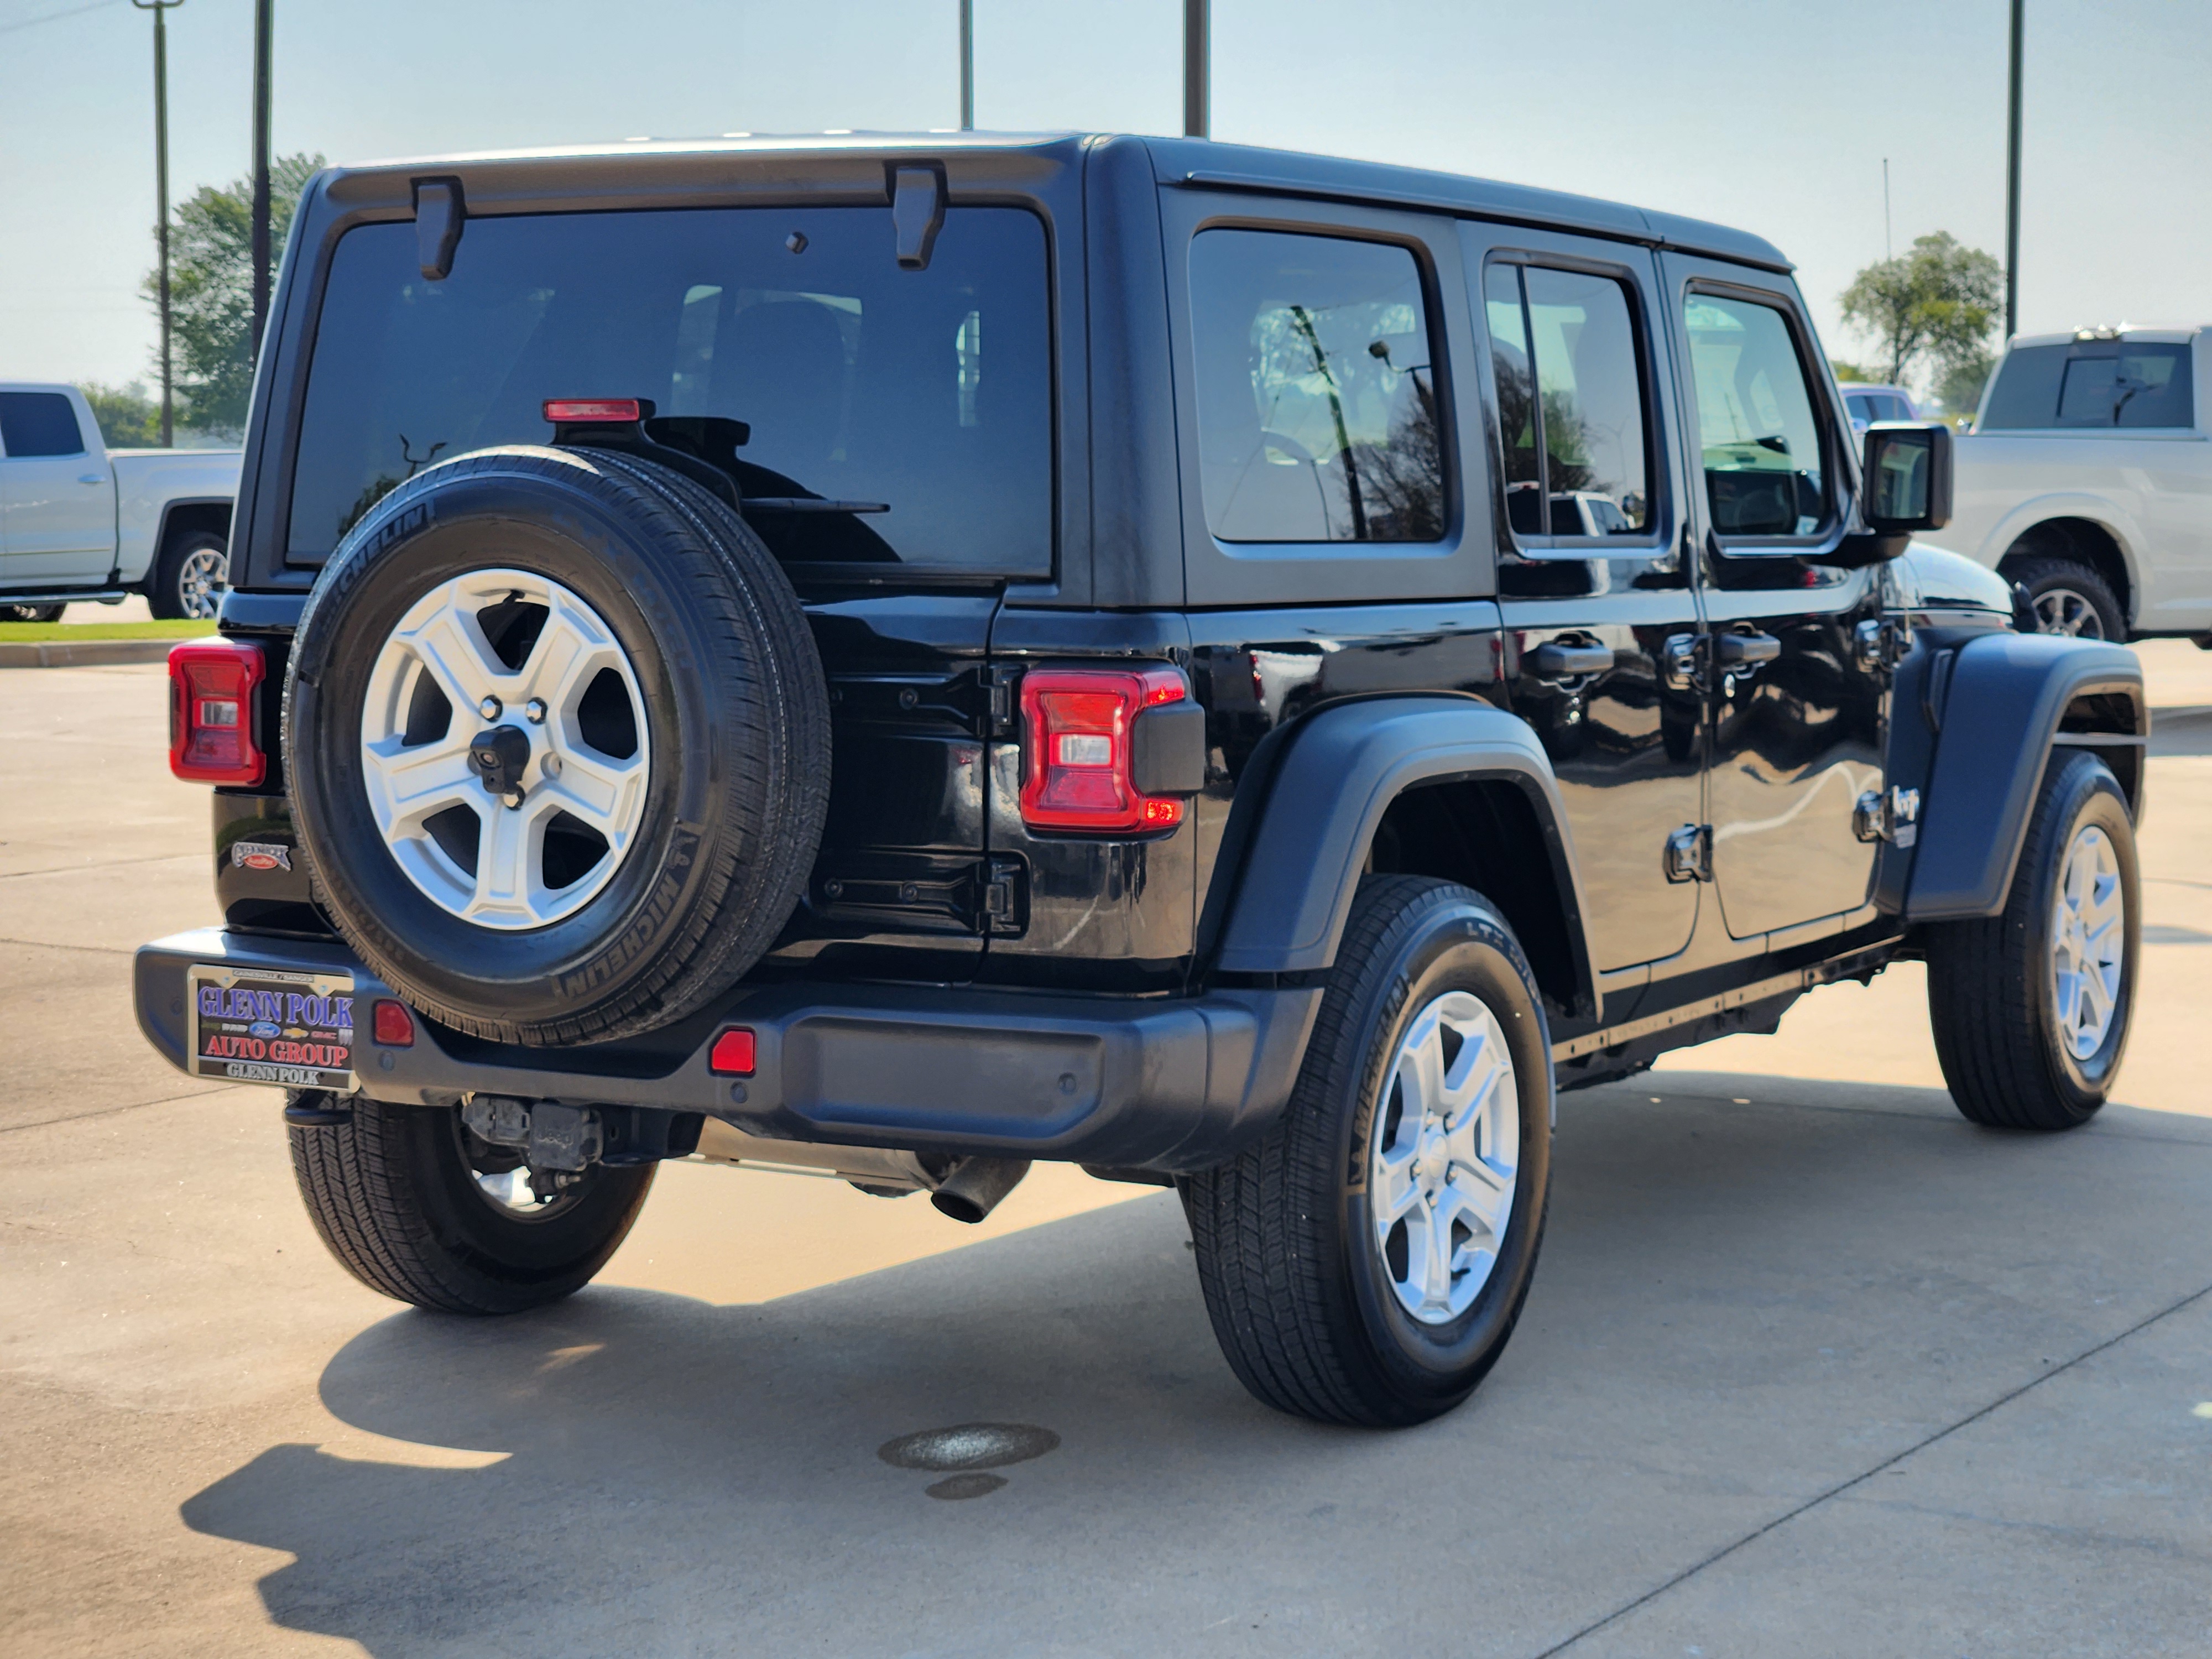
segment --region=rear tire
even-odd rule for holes
[[[348,1101],[291,1095],[294,1103],[351,1107],[343,1122],[287,1126],[295,1177],[311,1219],[330,1253],[360,1282],[388,1297],[423,1308],[471,1316],[515,1313],[565,1297],[588,1281],[618,1247],[634,1223],[652,1184],[655,1165],[591,1168],[577,1186],[534,1213],[521,1212],[489,1195],[476,1179],[457,1109],[388,1105],[359,1095]]]
[[[2032,556],[2007,561],[2003,574],[2026,589],[2035,615],[2037,632],[2124,642],[2128,634],[2124,610],[2110,586],[2097,571],[2069,557]]]
[[[1509,926],[1489,902],[1461,885],[1425,878],[1389,875],[1362,881],[1297,1086],[1282,1115],[1261,1140],[1232,1162],[1181,1183],[1208,1313],[1229,1364],[1257,1399],[1281,1411],[1323,1421],[1382,1427],[1418,1424],[1459,1405],[1496,1362],[1513,1329],[1533,1276],[1547,1206],[1553,1075],[1547,1025],[1530,970]]]
[[[202,532],[179,537],[164,550],[147,588],[149,609],[155,618],[168,620],[215,620],[228,587],[228,564],[226,539],[218,534]]]
[[[2035,804],[2005,909],[1996,917],[1937,924],[1928,930],[1928,980],[1931,1024],[1942,1070],[1959,1111],[1984,1127],[2049,1131],[2075,1128],[2093,1117],[2110,1094],[2122,1056],[2132,1012],[2141,928],[2136,853],[2126,799],[2111,771],[2091,753],[2054,750]],[[2069,937],[2069,912],[2091,921],[2085,936]],[[2094,924],[2116,900],[2120,912],[2100,933]]]

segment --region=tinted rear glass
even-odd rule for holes
[[[76,455],[87,452],[70,401],[64,394],[50,392],[0,392],[0,445],[10,459]]]
[[[2113,343],[2022,347],[2008,354],[1990,396],[1988,409],[1979,425],[1983,430],[2191,426],[2194,417],[2190,348],[2183,343],[2121,341]]]
[[[720,416],[750,424],[740,487],[749,495],[885,503],[883,514],[762,514],[753,521],[781,558],[1046,574],[1052,566],[1052,419],[1045,245],[1041,221],[1020,209],[951,209],[925,271],[899,269],[889,209],[728,210],[520,216],[471,220],[446,280],[422,278],[412,222],[364,226],[346,234],[335,256],[318,332],[293,487],[289,557],[317,563],[381,495],[430,462],[491,445],[550,441],[540,404],[548,398],[643,397],[663,415]]]

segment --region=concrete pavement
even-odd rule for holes
[[[330,1263],[298,1207],[271,1092],[192,1084],[153,1059],[130,1022],[126,951],[142,939],[210,919],[204,793],[167,778],[158,668],[19,672],[0,683],[15,740],[0,752],[0,1648],[26,1654],[1094,1654],[1429,1651],[1501,1655],[2203,1653],[2212,1649],[2212,1109],[2195,1044],[2212,968],[2212,716],[2163,716],[2144,846],[2148,923],[2142,1006],[2117,1104],[2077,1134],[2039,1139],[1972,1130],[1940,1092],[1916,966],[1808,998],[1772,1038],[1734,1037],[1562,1103],[1547,1250],[1520,1333],[1468,1407],[1394,1436],[1326,1430],[1270,1413],[1244,1396],[1213,1348],[1172,1196],[1042,1170],[981,1231],[824,1182],[673,1165],[602,1280],[556,1310],[480,1323],[396,1310]],[[933,1501],[929,1475],[877,1457],[893,1436],[976,1420],[1039,1425],[1060,1442],[974,1502]],[[2212,657],[2162,644],[2144,649],[2161,706],[2212,711]]]

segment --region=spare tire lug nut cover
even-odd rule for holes
[[[478,707],[481,716],[488,721],[498,720],[503,711],[503,706],[498,697],[488,694],[480,701]]]
[[[548,708],[544,699],[534,697],[527,701],[525,708],[526,717],[532,724],[543,724],[547,718]]]

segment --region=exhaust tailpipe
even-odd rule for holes
[[[957,1221],[971,1224],[981,1222],[1024,1178],[1030,1169],[1030,1161],[979,1157],[959,1158],[932,1194],[932,1202],[940,1212]]]

